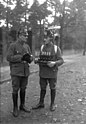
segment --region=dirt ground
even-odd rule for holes
[[[55,104],[56,102],[56,111],[52,112],[51,113],[49,109],[50,101],[50,94],[49,85],[47,88],[47,93],[45,99],[45,108],[40,110],[31,110],[31,113],[28,113],[20,112],[18,118],[13,117],[12,114],[12,103],[11,94],[12,90],[11,86],[11,82],[6,82],[1,85],[0,84],[1,92],[1,98],[0,96],[1,102],[1,118],[0,123],[3,124],[86,124],[86,56],[78,55],[74,55],[76,56],[70,56],[69,61],[68,63],[64,63],[61,67],[59,67],[58,77],[57,88],[57,94]],[[36,72],[29,77],[29,80],[27,89],[26,100],[26,106],[30,108],[38,103],[39,99],[40,88],[39,87],[39,79],[38,72]]]

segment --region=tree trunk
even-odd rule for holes
[[[39,42],[41,48],[42,40],[42,32],[41,23],[41,19],[40,21],[40,26],[39,37]]]
[[[65,0],[63,1],[63,5],[62,16],[60,16],[60,27],[61,25],[60,32],[60,48],[63,55],[63,36],[64,24],[65,12]]]
[[[84,43],[83,54],[83,56],[85,56],[86,48],[86,40]]]

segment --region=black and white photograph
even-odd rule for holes
[[[0,0],[0,124],[86,124],[86,0]]]

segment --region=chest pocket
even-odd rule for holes
[[[14,55],[18,55],[16,54],[22,55],[26,53],[26,52],[25,48],[21,45],[16,44],[14,50]]]

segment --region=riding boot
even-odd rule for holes
[[[30,110],[29,109],[25,107],[25,91],[21,91],[20,89],[20,107],[19,107],[21,111],[27,112],[30,113]]]
[[[18,94],[16,94],[12,93],[13,105],[13,115],[14,117],[18,117]]]
[[[51,111],[55,111],[56,107],[54,103],[56,94],[56,90],[55,89],[51,89],[51,100],[50,109]]]
[[[46,90],[41,90],[40,93],[40,100],[38,104],[34,107],[31,108],[33,109],[37,109],[44,108],[44,100],[46,92]]]

